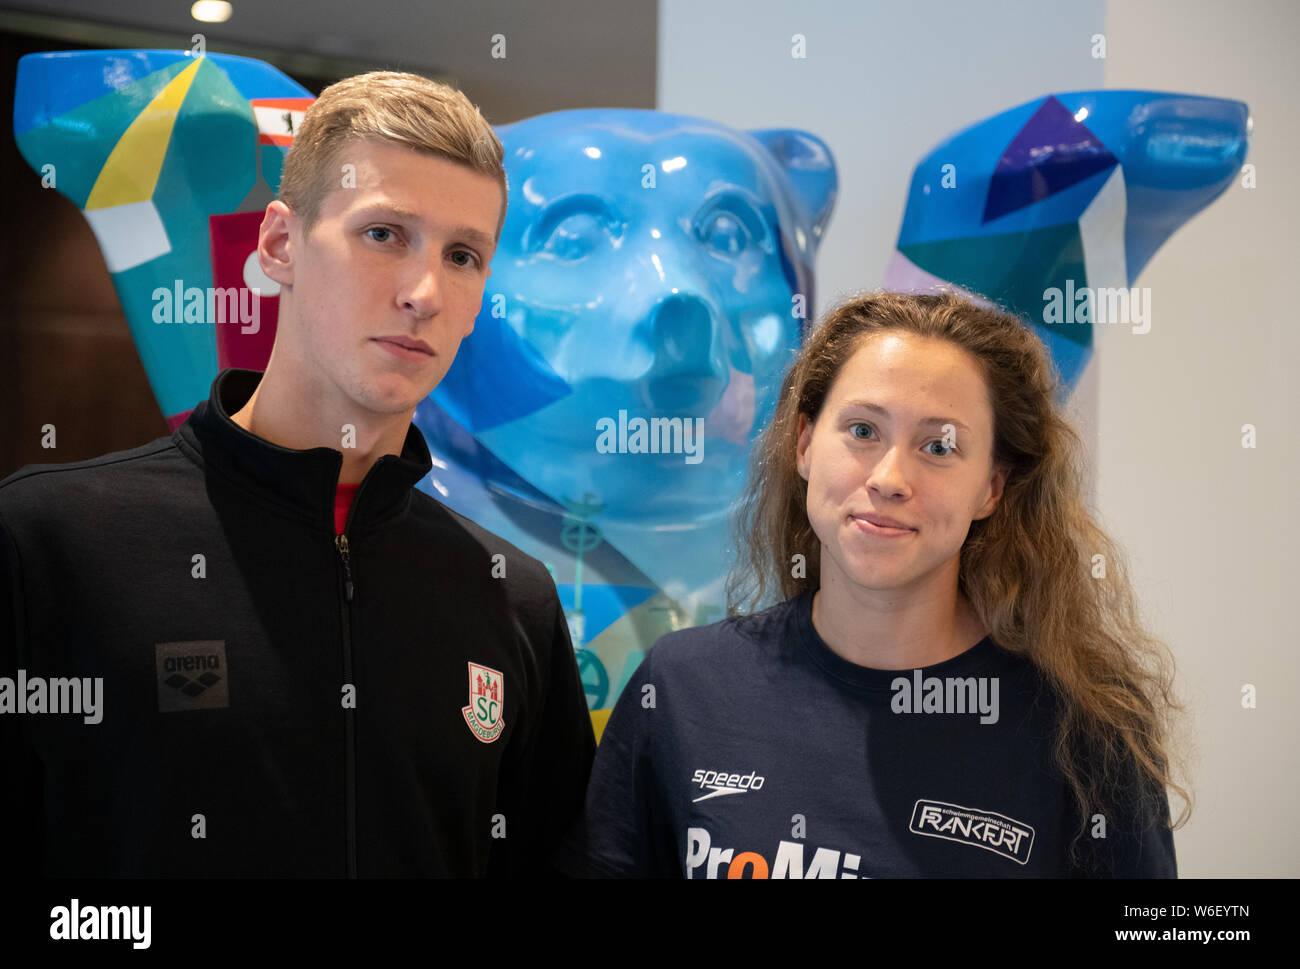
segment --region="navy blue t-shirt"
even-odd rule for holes
[[[1091,837],[1103,827],[1091,817],[1080,846],[1094,867],[1071,866],[1066,851],[1079,826],[1075,802],[1062,773],[1050,763],[1059,706],[1031,663],[1004,650],[990,637],[950,660],[913,672],[863,668],[836,655],[822,642],[811,621],[812,591],[759,613],[668,634],[657,642],[617,703],[599,745],[582,820],[569,845],[568,871],[600,876],[848,878],[881,877],[1177,877],[1172,837],[1167,825],[1138,822],[1130,792],[1117,791],[1104,818],[1105,839]]]

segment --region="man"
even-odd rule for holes
[[[265,374],[227,369],[176,433],[136,449],[74,464],[29,466],[0,484],[0,749],[8,775],[0,822],[26,863],[8,870],[84,876],[183,875],[512,875],[546,871],[557,842],[581,807],[595,745],[568,632],[553,582],[543,565],[412,487],[431,471],[430,453],[410,417],[445,374],[474,323],[505,214],[504,153],[491,128],[462,94],[420,77],[383,72],[347,79],[325,90],[308,112],[286,160],[279,201],[268,204],[257,249],[261,268],[281,286],[277,339]]]

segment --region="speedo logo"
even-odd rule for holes
[[[1001,814],[939,801],[920,799],[916,802],[908,829],[913,833],[957,842],[990,850],[1023,865],[1028,861],[1035,834],[1034,827]]]
[[[762,788],[765,778],[752,772],[745,775],[701,769],[694,772],[692,782],[698,784],[701,789],[706,789],[710,792],[693,799],[693,804],[713,797],[744,793],[751,790],[755,791]]]

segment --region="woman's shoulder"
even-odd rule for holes
[[[648,658],[660,672],[689,667],[697,676],[699,670],[712,664],[723,666],[752,666],[755,662],[774,657],[792,643],[798,634],[797,617],[801,596],[778,603],[758,612],[734,615],[710,624],[680,629],[661,636],[651,648]]]

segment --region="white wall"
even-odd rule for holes
[[[1091,57],[1089,37],[1104,30],[1103,0],[1078,0],[1059,10],[1035,0],[972,3],[961,0],[870,0],[659,0],[658,110],[697,115],[742,128],[799,126],[827,140],[840,168],[840,195],[817,262],[819,312],[854,291],[879,287],[895,244],[914,165],[921,156],[954,131],[991,114],[1054,91],[1102,88],[1104,62]],[[791,36],[806,36],[806,59],[791,57]]]
[[[1152,289],[1152,330],[1141,337],[1122,327],[1097,327],[1097,362],[1085,379],[1080,419],[1093,433],[1101,521],[1127,550],[1149,627],[1173,647],[1189,716],[1195,811],[1175,837],[1181,876],[1300,876],[1300,840],[1291,824],[1297,792],[1297,638],[1282,613],[1296,570],[1288,553],[1300,538],[1290,492],[1300,478],[1300,447],[1286,433],[1298,401],[1290,371],[1300,357],[1300,327],[1283,302],[1297,251],[1293,230],[1300,220],[1292,160],[1300,156],[1297,61],[1289,49],[1300,35],[1300,4],[1254,0],[1234,5],[1200,0],[1092,0],[1057,4],[1029,2],[816,2],[660,0],[657,107],[743,127],[802,126],[827,140],[840,165],[841,195],[818,261],[819,311],[852,291],[879,286],[896,238],[913,164],[937,142],[962,126],[1045,93],[1103,87],[1137,87],[1238,98],[1250,104],[1255,125],[1250,161],[1258,166],[1258,189],[1232,189],[1167,241],[1136,284]],[[1239,428],[1247,422],[1258,427],[1258,448],[1242,450]],[[1241,709],[1241,686],[1257,686],[1259,709]],[[791,34],[807,36],[807,59],[790,57]],[[1107,35],[1107,59],[1092,58],[1090,37]]]
[[[1300,840],[1294,823],[1300,769],[1298,636],[1284,612],[1294,600],[1300,442],[1293,430],[1300,407],[1294,368],[1300,357],[1300,329],[1288,289],[1295,279],[1300,208],[1295,158],[1300,157],[1300,74],[1294,47],[1300,39],[1300,6],[1287,0],[1251,0],[1233,5],[1203,0],[1111,0],[1107,13],[1106,87],[1149,88],[1233,97],[1249,104],[1254,125],[1249,162],[1257,167],[1256,189],[1233,188],[1168,240],[1136,283],[1152,290],[1152,331],[1141,338],[1111,330],[1100,342],[1100,507],[1133,556],[1136,578],[1153,626],[1176,650],[1192,715],[1196,807],[1188,826],[1175,836],[1181,871],[1190,876],[1300,876]],[[1258,708],[1242,710],[1240,688],[1248,682],[1258,689]],[[1258,429],[1257,449],[1241,448],[1241,427],[1248,422]]]

